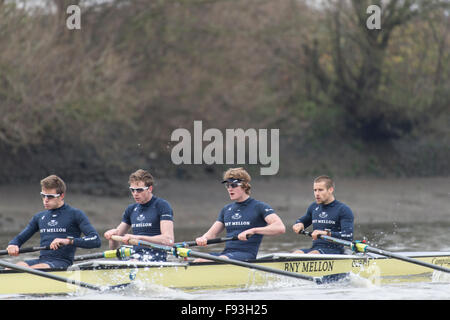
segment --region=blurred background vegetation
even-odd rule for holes
[[[203,128],[276,128],[280,129],[280,170],[277,177],[309,177],[324,173],[336,176],[363,177],[448,176],[450,172],[450,110],[449,1],[431,0],[330,0],[326,1],[296,0],[122,0],[95,2],[67,0],[42,0],[43,6],[23,8],[23,1],[0,0],[0,183],[34,181],[52,173],[62,176],[66,181],[104,185],[122,184],[130,172],[140,167],[150,169],[158,178],[220,177],[223,167],[194,165],[178,166],[172,165],[170,135],[175,128],[193,129],[193,120],[203,120]],[[367,8],[371,3],[382,7],[381,30],[370,30],[366,28]],[[72,3],[82,7],[81,30],[68,30],[66,9]]]

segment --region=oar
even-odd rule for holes
[[[122,247],[114,250],[109,250],[102,252],[98,253],[94,253],[83,255],[76,256],[74,257],[74,261],[80,261],[92,259],[109,258],[122,258],[131,256],[134,252],[135,251],[130,248],[126,247]]]
[[[324,235],[319,235],[317,237],[328,241],[346,246],[350,248],[354,251],[363,252],[370,252],[393,258],[404,261],[419,265],[433,269],[445,272],[450,273],[450,269],[440,266],[411,258],[407,256],[402,255],[381,249],[373,247],[361,242],[353,242]],[[311,232],[302,230],[301,233],[306,235],[311,236]]]
[[[322,283],[322,278],[318,277],[314,277],[297,273],[272,268],[258,265],[255,264],[237,260],[224,258],[200,252],[185,248],[179,247],[175,247],[166,246],[145,241],[141,240],[133,239],[129,239],[128,243],[135,245],[141,246],[145,246],[165,251],[172,254],[176,256],[187,257],[192,257],[201,258],[223,263],[235,265],[267,272],[290,277],[311,281],[318,283]],[[112,236],[112,239],[116,241],[122,241],[123,238],[119,236]]]
[[[207,245],[212,244],[223,243],[223,242],[239,240],[237,236],[232,236],[234,237],[227,237],[208,239],[207,241]],[[196,241],[185,241],[187,242],[183,242],[175,243],[176,248],[177,247],[188,247],[197,246],[197,245]]]
[[[48,246],[41,246],[39,247],[31,247],[23,248],[19,249],[19,253],[26,253],[38,251],[44,250],[48,250],[51,248]],[[8,251],[6,250],[0,250],[0,256],[4,255],[8,255]]]
[[[9,268],[18,271],[24,272],[58,281],[63,282],[82,287],[98,291],[103,291],[102,287],[101,287],[80,281],[62,277],[45,272],[39,270],[21,266],[1,260],[0,261],[0,265],[6,268]]]

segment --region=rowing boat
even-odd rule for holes
[[[103,287],[120,286],[126,286],[132,283],[148,285],[158,285],[185,290],[212,289],[218,289],[257,286],[282,281],[296,281],[300,283],[304,281],[233,265],[217,262],[196,263],[191,261],[174,258],[171,262],[146,262],[100,259],[78,263],[73,265],[66,270],[42,270],[47,273]],[[319,255],[275,253],[261,256],[250,262],[253,264],[314,277],[323,277],[332,280],[341,278],[345,275],[353,274],[379,284],[390,282],[417,281],[430,281],[435,271],[427,267],[371,253],[338,255]],[[58,281],[15,270],[0,270],[0,294],[65,294],[83,290],[78,286],[65,282]],[[401,252],[402,255],[439,266],[450,268],[450,252]]]

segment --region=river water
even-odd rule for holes
[[[269,300],[369,300],[446,300],[450,299],[450,276],[441,272],[435,272],[430,282],[386,284],[377,285],[355,275],[348,280],[324,285],[319,285],[296,279],[284,279],[277,283],[272,283],[262,287],[258,286],[239,289],[195,291],[186,292],[179,290],[166,288],[149,284],[139,284],[119,291],[99,293],[89,291],[85,289],[77,293],[66,296],[27,297],[21,296],[0,296],[0,299],[30,299],[57,300],[61,299],[80,300],[139,300],[143,299],[164,300]],[[450,225],[449,221],[439,223],[396,224],[388,223],[366,224],[360,226],[356,232],[356,239],[366,238],[369,244],[390,251],[450,251],[448,232]],[[265,237],[260,249],[260,254],[264,254],[276,252],[290,252],[296,248],[308,246],[311,242],[309,237],[296,235],[288,231],[285,235],[276,237]],[[188,228],[178,230],[180,238],[191,239],[205,230]],[[0,243],[7,243],[13,234],[3,234],[0,238]],[[222,244],[209,246],[209,250],[221,250]],[[77,254],[84,254],[92,251],[79,249]],[[108,246],[104,242],[101,250],[106,250]],[[9,261],[16,261],[18,258],[4,258]],[[30,256],[37,254],[26,254]],[[30,245],[36,242],[31,241]]]
[[[450,217],[449,206],[450,202],[449,183],[447,179],[429,180],[418,179],[408,185],[398,181],[380,181],[376,193],[382,199],[377,199],[381,214],[373,215],[377,210],[370,201],[371,197],[359,198],[349,191],[339,199],[350,204],[355,211],[355,239],[360,240],[365,238],[369,244],[390,251],[450,251]],[[231,290],[184,291],[166,288],[149,284],[133,286],[118,291],[99,293],[86,290],[65,296],[23,297],[11,296],[0,296],[1,300],[27,299],[38,300],[133,300],[180,301],[184,302],[212,300],[217,301],[234,301],[249,300],[260,303],[261,301],[338,300],[450,300],[450,276],[441,272],[435,272],[431,281],[377,285],[355,275],[348,280],[324,285],[319,285],[300,280],[287,279],[261,287],[251,287]],[[183,186],[176,185],[184,192],[185,199],[180,197],[171,201],[179,218],[175,226],[176,241],[189,241],[204,233],[216,217],[218,211],[227,200],[224,196],[222,187],[214,195],[214,188],[210,188],[210,197],[203,202],[192,200],[188,183]],[[291,252],[295,249],[309,246],[312,240],[308,237],[294,234],[291,230],[292,224],[312,200],[307,197],[298,199],[303,205],[298,205],[292,200],[297,198],[286,190],[292,190],[294,186],[282,184],[286,189],[279,201],[272,196],[267,202],[272,204],[276,208],[286,225],[287,231],[283,236],[265,237],[260,248],[260,255],[276,252]],[[100,234],[120,221],[121,210],[130,202],[130,198],[104,200],[103,207],[97,198],[95,205],[95,211],[89,195],[72,195],[71,205],[78,207],[84,207]],[[33,212],[40,210],[39,199],[33,195],[33,201],[17,201],[12,193],[2,198],[0,194],[1,221],[15,222],[17,227],[10,229],[4,228],[0,236],[0,247],[5,247],[8,242],[29,220]],[[397,184],[410,188],[411,198],[407,197],[408,191],[403,189],[395,196],[388,189],[397,190]],[[363,187],[368,185],[367,181],[355,187],[363,195],[368,192]],[[40,237],[36,236],[27,242],[26,246],[37,245]],[[223,248],[222,243],[207,248],[214,251]],[[97,251],[107,250],[107,242],[103,239],[102,248]],[[92,252],[88,250],[78,249],[77,254],[84,254]],[[18,258],[4,257],[5,260],[14,262]],[[181,201],[185,204],[184,210],[179,210]],[[372,196],[375,189],[372,182],[370,189]],[[7,201],[14,201],[16,206],[9,205]],[[367,211],[361,209],[369,203]],[[260,194],[254,198],[264,199]],[[120,210],[113,204],[116,200]],[[110,220],[106,219],[104,215],[110,215]],[[348,181],[346,185],[356,185]],[[27,258],[37,254],[27,254]],[[403,210],[397,209],[400,203]],[[9,214],[7,208],[12,208]],[[118,211],[113,214],[112,209]]]

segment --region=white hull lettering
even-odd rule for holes
[[[369,259],[356,259],[352,261],[352,267],[357,267],[368,266],[369,264]]]

